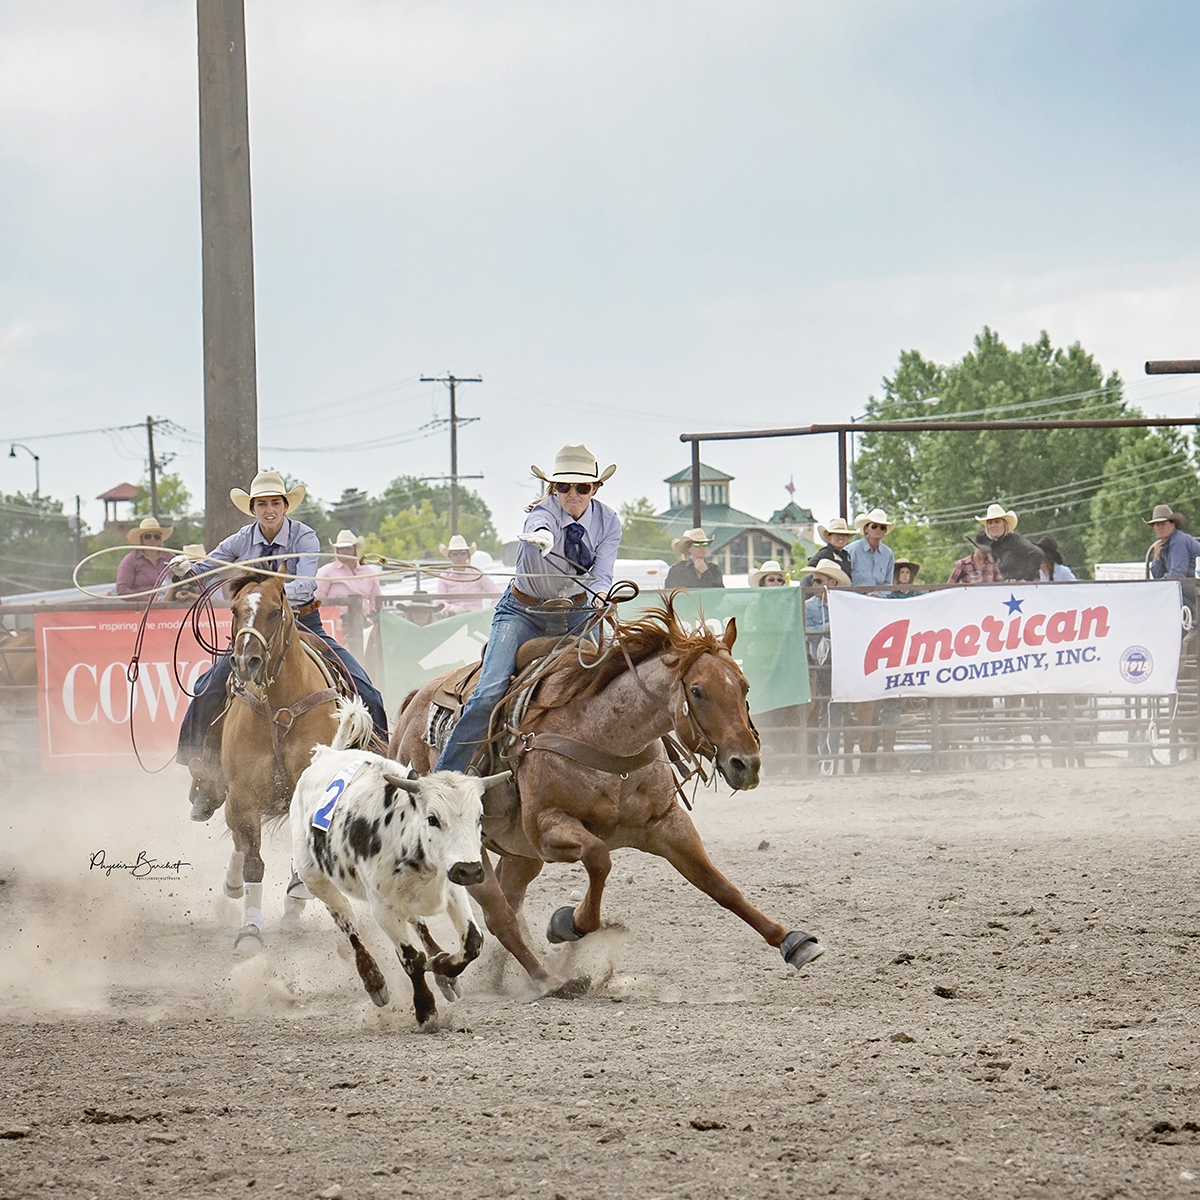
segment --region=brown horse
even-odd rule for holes
[[[703,626],[690,633],[681,625],[670,600],[633,623],[619,625],[616,641],[590,663],[574,646],[560,652],[548,667],[534,706],[520,723],[521,741],[512,761],[521,801],[501,816],[484,820],[485,847],[500,856],[498,873],[484,853],[485,881],[469,889],[483,910],[488,927],[543,991],[562,986],[534,955],[520,934],[519,917],[527,888],[546,862],[583,862],[589,885],[581,905],[556,910],[546,935],[551,942],[574,941],[601,928],[601,900],[614,848],[635,848],[668,860],[687,880],[750,925],[796,969],[824,952],[813,935],[781,925],[754,908],[710,860],[692,821],[680,803],[661,739],[670,730],[687,749],[714,760],[718,771],[736,791],[758,786],[760,765],[759,740],[749,716],[746,696],[749,685],[730,654],[737,634],[733,619],[719,638]],[[423,741],[428,706],[440,679],[412,694],[398,717],[389,755],[424,772],[432,768],[434,755]]]
[[[248,938],[255,949],[263,944],[261,900],[264,863],[260,853],[262,823],[287,818],[296,781],[310,763],[314,745],[330,743],[337,729],[335,707],[339,694],[328,671],[318,662],[320,652],[306,646],[279,578],[255,575],[235,581],[232,608],[231,667],[231,698],[221,734],[221,766],[226,784],[225,817],[235,843],[223,887],[227,897],[245,900],[245,923],[235,939],[235,948]],[[308,895],[294,877],[287,891],[285,924],[295,926]]]

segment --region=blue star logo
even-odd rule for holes
[[[1009,599],[1003,602],[1007,608],[1010,615],[1015,612],[1020,613],[1022,609],[1023,600],[1017,600],[1011,593]]]

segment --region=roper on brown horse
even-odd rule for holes
[[[230,700],[222,722],[220,762],[226,788],[225,815],[235,843],[223,887],[227,897],[245,899],[245,923],[236,937],[235,947],[248,938],[254,947],[261,946],[263,921],[261,903],[264,866],[260,851],[262,822],[287,818],[296,781],[310,763],[314,745],[330,743],[337,729],[335,707],[339,694],[336,680],[318,648],[306,641],[284,593],[284,581],[270,575],[252,575],[233,583]],[[287,890],[285,924],[295,926],[308,895],[295,877]]]
[[[546,934],[551,942],[574,941],[601,928],[601,900],[614,849],[633,848],[663,857],[694,885],[749,924],[796,969],[824,952],[814,935],[779,924],[756,909],[712,863],[687,812],[678,801],[673,774],[661,738],[672,731],[687,750],[714,760],[718,771],[736,791],[758,786],[760,765],[759,741],[747,707],[748,683],[730,653],[737,634],[733,619],[719,638],[703,626],[689,634],[668,602],[635,621],[618,625],[615,637],[598,655],[588,642],[569,646],[548,663],[536,698],[519,726],[520,735],[504,764],[513,768],[521,802],[484,821],[484,846],[499,857],[498,873],[484,853],[485,881],[469,889],[483,910],[488,927],[541,989],[548,991],[562,985],[538,960],[521,936],[518,919],[527,888],[546,862],[583,862],[590,884],[579,907],[557,909]],[[445,675],[410,696],[397,719],[388,755],[426,773],[437,755],[423,740],[430,701]]]

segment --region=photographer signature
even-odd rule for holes
[[[156,871],[172,873],[177,876],[182,867],[193,865],[182,860],[162,861],[149,857],[145,851],[139,851],[136,860],[128,863],[119,861],[110,863],[106,860],[106,852],[102,849],[90,855],[89,870],[97,869],[104,870],[107,879],[113,871],[128,871],[133,878],[151,878]]]

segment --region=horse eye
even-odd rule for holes
[[[703,690],[698,686],[694,685],[690,687],[690,692],[693,698],[698,700],[704,698]]]
[[[429,826],[433,828],[441,828],[441,823],[437,816],[430,814],[427,819]]]

